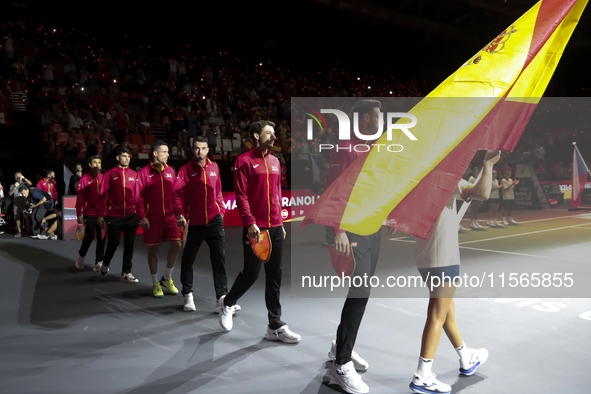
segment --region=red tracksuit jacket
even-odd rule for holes
[[[166,164],[162,170],[154,167],[152,163],[140,170],[137,177],[138,187],[138,198],[136,208],[139,221],[144,218],[153,219],[161,218],[173,214],[182,208],[174,209],[172,196],[176,183],[176,177],[174,169]]]
[[[234,188],[237,206],[243,223],[243,227],[248,227],[253,224],[266,228],[282,226],[283,222],[281,215],[282,208],[281,201],[282,197],[281,186],[281,166],[278,159],[267,152],[264,157],[260,149],[254,148],[236,158],[234,176]]]
[[[204,225],[211,222],[218,214],[225,214],[223,203],[222,189],[219,169],[216,163],[212,162],[207,157],[203,168],[192,158],[189,162],[182,166],[178,173],[177,180],[177,184],[173,196],[175,208],[181,208],[175,212],[176,215],[183,214],[189,222],[189,225]]]
[[[77,216],[104,216],[104,199],[101,194],[101,187],[104,177],[103,173],[98,173],[97,177],[90,171],[80,179],[76,203],[76,208]]]
[[[58,196],[55,179],[53,179],[49,182],[48,183],[44,177],[43,179],[39,180],[39,181],[36,187],[48,193],[52,196],[52,200],[57,203],[58,197]]]
[[[134,214],[136,213],[137,192],[137,172],[129,168],[122,168],[118,166],[105,173],[101,189],[101,193],[105,201],[104,206],[105,208],[104,215],[112,217],[122,217]]]

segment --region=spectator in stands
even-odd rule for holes
[[[104,133],[103,148],[103,153],[104,157],[110,157],[113,151],[113,146],[114,148],[115,142],[113,138],[112,138],[110,129],[105,129]]]
[[[217,153],[217,131],[216,127],[214,123],[209,123],[209,127],[206,132],[206,136],[208,141],[209,151],[209,155],[213,155]]]
[[[3,45],[4,53],[7,59],[12,60],[14,57],[14,42],[10,33],[9,32],[5,38]]]
[[[123,108],[120,104],[115,107],[116,112],[113,119],[116,124],[116,130],[114,134],[115,139],[118,144],[122,144],[124,140],[128,130],[129,124],[129,116],[125,113]]]
[[[67,142],[64,146],[64,157],[78,157],[79,153],[79,151],[76,146],[73,137],[68,137]]]
[[[303,135],[302,135],[299,142],[295,144],[294,152],[297,157],[299,161],[309,161],[310,148],[305,136]]]
[[[62,97],[62,103],[67,114],[68,124],[68,132],[72,134],[73,133],[78,133],[80,132],[83,125],[82,119],[79,118],[78,114],[78,110],[74,108],[70,111],[65,103]]]
[[[91,111],[87,111],[85,115],[85,119],[83,121],[83,128],[85,132],[85,134],[88,134],[88,132],[93,132],[97,130],[97,123],[92,117],[92,113]]]
[[[22,85],[18,82],[14,84],[14,91],[10,95],[13,110],[12,114],[12,118],[14,123],[21,126],[25,124],[27,112],[28,102],[28,97],[26,92],[22,90]]]
[[[90,140],[88,144],[86,153],[86,157],[90,157],[97,156],[98,152],[98,140],[95,138],[94,138]]]
[[[177,141],[176,145],[174,145],[171,149],[171,157],[177,159],[186,159],[186,155],[185,150],[182,143],[179,141]]]
[[[546,169],[540,161],[535,170],[537,176],[540,181],[544,181],[546,177]]]
[[[565,167],[564,174],[564,179],[566,179],[571,180],[573,177],[573,168],[571,163],[570,163]]]
[[[189,145],[193,147],[193,141],[197,136],[198,121],[197,120],[196,111],[192,110],[191,112],[184,115],[184,128],[187,132],[187,137],[189,141]]]
[[[565,172],[562,161],[559,161],[553,168],[552,170],[553,174],[555,180],[563,180],[564,178],[564,170]]]
[[[71,195],[77,195],[78,185],[79,187],[79,182],[83,174],[82,164],[80,163],[76,163],[74,171],[74,176],[73,174],[70,178],[68,190],[68,194]]]

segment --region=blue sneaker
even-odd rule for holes
[[[460,366],[459,370],[461,375],[470,376],[474,374],[477,368],[485,362],[488,358],[488,353],[487,349],[482,348],[480,349],[471,349],[472,355],[471,359],[467,361],[460,360]]]
[[[436,374],[431,374],[428,378],[422,379],[415,373],[409,387],[412,392],[422,394],[422,393],[437,394],[447,394],[451,393],[451,386],[441,382],[436,379]]]

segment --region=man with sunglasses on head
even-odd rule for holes
[[[109,270],[110,263],[120,242],[120,235],[123,231],[124,243],[121,282],[138,283],[138,279],[131,273],[134,244],[138,223],[136,212],[137,188],[137,172],[129,168],[130,156],[129,148],[121,147],[117,149],[116,158],[118,163],[116,167],[105,173],[104,180],[102,184],[101,193],[105,201],[105,208],[104,213],[106,217],[108,236],[108,242],[104,259],[100,272],[100,277],[105,277]]]

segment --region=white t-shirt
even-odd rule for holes
[[[468,197],[474,185],[462,179],[461,179],[456,188],[452,196],[440,215],[426,240],[416,238],[415,257],[417,268],[426,268],[445,267],[460,264],[458,229],[459,220],[456,208],[456,199],[461,199],[465,201],[471,201]]]
[[[491,190],[489,198],[500,198],[499,194],[499,190],[498,188],[499,184],[498,179],[493,179],[492,181]]]
[[[506,200],[514,200],[514,188],[510,186],[512,185],[513,181],[510,177],[509,179],[504,179],[502,180],[503,188],[503,199]]]

